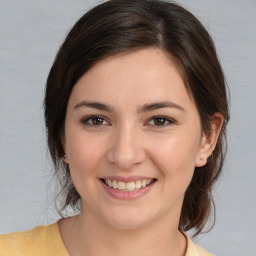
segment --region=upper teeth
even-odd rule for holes
[[[141,187],[145,187],[150,184],[153,180],[148,179],[144,180],[140,180],[129,182],[125,182],[113,180],[106,179],[108,180],[104,180],[106,184],[110,187],[120,190],[125,191],[134,191],[141,188]]]

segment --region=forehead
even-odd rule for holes
[[[118,103],[122,104],[127,103],[128,98],[131,101],[144,104],[145,103],[155,101],[177,100],[186,105],[186,101],[190,105],[192,101],[186,89],[182,78],[175,62],[160,49],[152,48],[144,49],[129,53],[108,57],[100,61],[85,73],[78,81],[74,87],[71,96],[71,101],[87,100],[86,99],[98,101],[112,101],[112,103]]]

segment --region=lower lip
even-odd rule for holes
[[[131,200],[139,198],[143,196],[149,192],[152,188],[154,186],[155,182],[154,182],[147,186],[143,188],[141,188],[135,191],[122,191],[112,188],[111,188],[104,183],[105,182],[100,181],[103,187],[107,193],[111,196],[116,199],[125,200]]]

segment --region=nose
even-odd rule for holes
[[[136,127],[132,127],[127,125],[114,130],[111,139],[110,147],[107,153],[107,158],[110,163],[116,165],[120,169],[124,170],[128,170],[144,161],[146,156],[145,151],[142,144],[142,138],[139,133]]]

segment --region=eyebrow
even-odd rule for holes
[[[145,104],[141,107],[137,109],[138,114],[139,113],[143,112],[147,112],[155,110],[162,108],[175,108],[184,112],[185,112],[185,109],[181,106],[177,104],[170,101],[164,101],[162,102],[154,102],[156,103]],[[82,107],[88,107],[93,109],[102,110],[100,111],[114,112],[114,108],[111,106],[103,103],[97,102],[93,102],[83,101],[79,103],[73,108],[76,109]]]
[[[109,105],[97,102],[93,102],[83,101],[79,103],[73,108],[76,109],[82,107],[87,107],[95,109],[109,112],[113,112],[115,110]]]
[[[148,104],[144,104],[140,109],[139,107],[138,112],[147,112],[155,110],[162,108],[175,108],[184,112],[185,112],[185,109],[181,106],[177,104],[170,101],[162,101],[164,102],[159,102]]]

